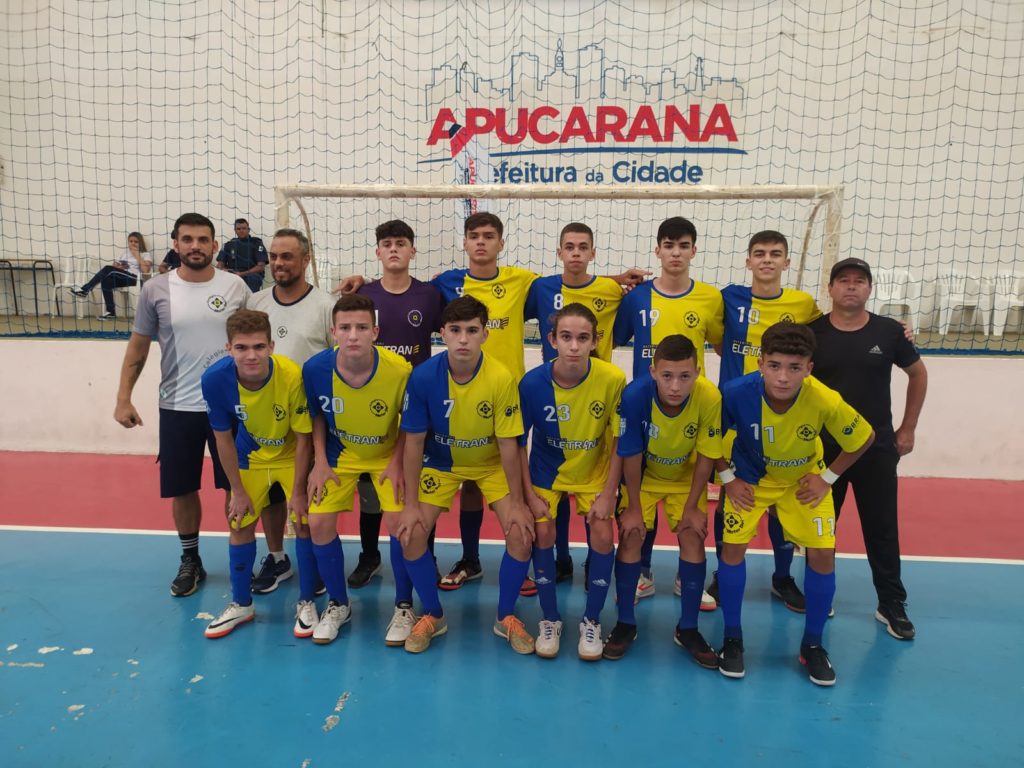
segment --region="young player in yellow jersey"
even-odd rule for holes
[[[815,335],[808,327],[785,321],[766,330],[762,338],[759,371],[729,382],[723,389],[723,428],[736,430],[731,463],[721,458],[716,464],[725,491],[723,544],[718,576],[725,629],[723,647],[719,654],[719,671],[727,677],[740,678],[745,674],[740,616],[746,577],[745,552],[762,516],[773,506],[788,538],[806,549],[805,585],[806,595],[805,629],[799,656],[814,684],[832,686],[837,678],[821,640],[834,593],[835,512],[830,486],[869,448],[875,437],[871,426],[835,392],[811,377]],[[843,449],[827,468],[822,458],[823,450],[819,434],[825,427]]]
[[[680,334],[664,337],[657,347],[649,374],[630,383],[623,396],[620,420],[618,452],[622,457],[626,491],[620,527],[629,531],[641,524],[649,530],[654,526],[659,502],[663,504],[671,530],[676,533],[679,546],[678,576],[681,587],[681,614],[673,638],[701,667],[717,669],[717,655],[697,629],[706,569],[704,542],[707,532],[707,485],[715,461],[721,457],[721,397],[715,385],[699,373],[693,341]],[[635,620],[624,619],[622,614],[633,617],[633,591],[622,591],[619,600],[620,623],[629,624],[618,632],[621,644],[613,644],[614,632],[605,647],[605,658],[619,658],[636,635]],[[620,567],[625,560],[636,564],[633,589],[639,576],[640,547],[624,541],[619,548]]]
[[[277,485],[283,490],[290,507],[300,516],[306,509],[306,480],[310,462],[310,420],[299,367],[285,356],[274,355],[268,314],[251,310],[238,310],[226,322],[228,355],[206,369],[200,381],[220,459],[232,491],[228,506],[230,575],[233,601],[205,630],[206,638],[221,638],[255,616],[251,587],[251,575],[256,556],[255,525],[270,502],[271,488]],[[307,576],[315,580],[315,571]]]
[[[552,659],[558,654],[562,624],[557,605],[554,550],[556,515],[567,514],[560,501],[575,495],[577,513],[588,517],[591,527],[590,581],[586,612],[580,625],[579,656],[585,660],[600,660],[603,651],[599,619],[609,587],[613,560],[613,518],[622,461],[614,454],[617,441],[612,426],[626,380],[620,368],[590,355],[595,351],[598,328],[596,316],[583,304],[570,303],[554,314],[548,340],[558,357],[528,372],[519,385],[525,433],[520,439],[525,497],[536,521],[537,539],[532,553],[542,615],[536,646],[537,655]],[[526,451],[527,434],[533,431],[528,466]],[[637,578],[628,585],[630,609]],[[634,533],[639,542],[642,538],[642,525]],[[625,577],[620,567],[616,580]]]
[[[340,298],[334,307],[332,334],[337,346],[311,357],[303,367],[303,378],[313,420],[314,465],[309,477],[309,529],[312,540],[312,554],[329,594],[329,603],[310,634],[315,644],[331,643],[351,616],[344,571],[344,557],[337,531],[337,513],[351,511],[359,480],[364,473],[370,477],[388,529],[394,535],[403,490],[402,453],[398,429],[399,413],[411,366],[401,355],[373,345],[379,330],[375,321],[375,305],[367,296],[351,295]],[[408,582],[399,562],[396,566],[396,610],[387,634],[412,628],[411,589],[401,590]],[[309,594],[303,596],[311,619],[316,618],[316,609]],[[300,518],[296,523],[298,528],[308,523]]]
[[[448,508],[463,482],[475,482],[497,515],[506,536],[506,551],[499,573],[499,606],[493,632],[507,638],[515,651],[526,654],[534,651],[534,642],[512,610],[529,567],[534,531],[533,520],[523,501],[519,451],[516,440],[523,432],[519,398],[514,378],[504,366],[481,351],[487,337],[488,308],[470,295],[453,300],[443,311],[441,334],[448,349],[416,367],[408,383],[401,424],[405,440],[404,461],[406,500],[397,531],[402,544],[406,566],[425,611],[405,641],[405,650],[415,653],[426,651],[432,638],[447,632],[447,623],[439,601],[432,557],[427,550],[427,537],[441,512]]]

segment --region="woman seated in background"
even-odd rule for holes
[[[81,298],[88,296],[92,289],[100,285],[106,310],[101,317],[107,319],[116,319],[113,289],[135,286],[140,279],[145,279],[151,274],[152,264],[148,257],[148,251],[143,236],[137,232],[130,232],[127,239],[128,249],[111,264],[103,267],[85,284],[69,289],[74,296]]]

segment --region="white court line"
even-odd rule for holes
[[[42,526],[0,525],[0,531],[46,532],[67,533],[97,533],[123,535],[139,535],[178,536],[175,530],[151,530],[143,529]],[[1024,560],[1018,559],[934,556],[902,555],[901,560],[925,562],[1024,566]],[[849,559],[866,560],[866,554],[850,553],[835,553],[838,559]],[[749,549],[748,554],[763,555],[773,554],[771,549]],[[460,539],[450,538],[436,538],[437,542],[447,544],[461,544]],[[480,544],[503,546],[505,542],[501,540],[481,539]],[[656,545],[654,549],[662,551],[678,551],[675,545]],[[200,535],[227,538],[228,532],[202,532]],[[338,535],[344,541],[359,542],[359,535]],[[574,542],[570,546],[577,549],[585,549],[583,542]],[[263,532],[257,532],[257,538],[264,538]],[[714,547],[707,547],[706,552],[714,552]]]

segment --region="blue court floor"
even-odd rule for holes
[[[867,562],[845,558],[838,564],[839,590],[825,640],[840,679],[832,690],[812,686],[796,660],[804,620],[769,597],[770,557],[751,555],[744,617],[747,678],[738,682],[695,666],[671,641],[679,601],[671,595],[675,555],[667,550],[654,553],[658,594],[637,606],[640,636],[624,661],[587,664],[575,658],[576,627],[584,602],[580,549],[575,583],[559,587],[566,629],[558,660],[516,656],[491,630],[497,598],[498,546],[484,546],[485,580],[442,596],[451,630],[420,657],[382,644],[393,596],[390,574],[353,594],[354,618],[334,644],[320,647],[291,636],[297,580],[257,600],[257,621],[218,641],[205,640],[203,613],[216,615],[228,601],[225,537],[203,537],[202,550],[210,577],[197,594],[178,600],[167,593],[177,563],[176,539],[164,535],[0,531],[0,766],[312,766],[441,765],[832,766],[1021,766],[1024,677],[1018,658],[1024,634],[1024,566],[910,561],[904,568],[919,640],[896,642],[875,619]],[[702,614],[701,628],[715,647],[721,640],[721,613]],[[534,632],[539,615],[536,598],[520,598],[519,613]],[[458,556],[455,545],[438,545],[442,569]],[[603,616],[605,633],[614,625],[613,589]],[[347,568],[354,562],[358,544],[346,541]],[[794,563],[799,583],[803,560]]]

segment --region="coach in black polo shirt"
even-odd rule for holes
[[[927,384],[927,373],[923,362],[899,321],[869,313],[865,308],[873,286],[870,266],[862,259],[850,258],[836,263],[830,274],[829,291],[833,301],[832,311],[809,325],[817,336],[817,350],[814,356],[814,376],[837,392],[873,425],[877,438],[867,453],[832,485],[837,521],[848,487],[852,486],[863,529],[866,550],[878,598],[878,607],[875,616],[895,639],[912,640],[916,632],[904,609],[907,596],[901,577],[897,506],[897,466],[900,457],[913,450],[917,423],[923,405]],[[891,406],[891,375],[894,364],[904,370],[909,379],[903,420],[898,428],[893,430]],[[841,451],[830,435],[822,433],[826,465]]]
[[[268,255],[261,239],[250,235],[250,228],[246,219],[240,218],[233,223],[236,237],[223,245],[217,257],[217,267],[242,277],[252,292],[256,292],[262,288],[265,268],[268,261]]]

